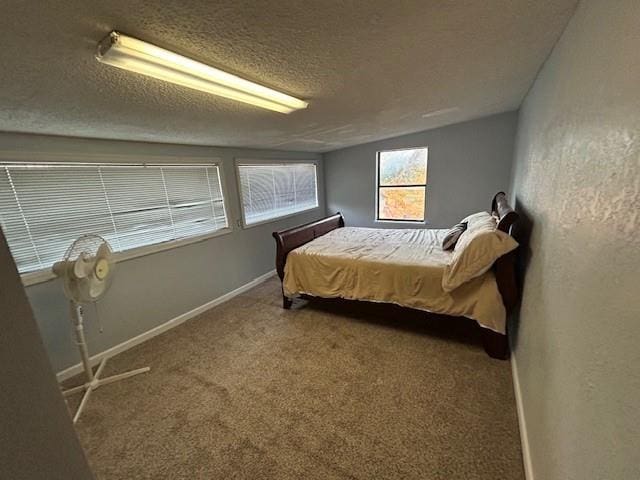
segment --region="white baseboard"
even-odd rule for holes
[[[268,272],[240,287],[202,305],[184,313],[156,327],[110,348],[91,357],[90,361],[92,365],[97,365],[104,357],[108,358],[125,351],[143,342],[177,326],[194,317],[245,292],[275,275],[277,271],[273,270]],[[58,381],[63,381],[82,372],[83,368],[81,362],[57,373],[57,377]]]
[[[526,480],[534,480],[534,476],[529,445],[527,427],[523,407],[521,391],[516,360],[514,353],[512,351],[511,358],[512,376],[515,396],[520,435],[523,460],[525,475]]]

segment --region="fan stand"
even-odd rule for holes
[[[92,391],[104,385],[111,383],[150,371],[150,367],[145,367],[133,370],[101,379],[100,377],[108,359],[103,357],[94,375],[91,365],[84,333],[83,320],[83,310],[81,305],[71,301],[70,306],[72,320],[75,328],[75,332],[76,342],[79,348],[87,382],[82,385],[65,390],[63,390],[63,395],[67,397],[82,391],[85,392],[80,404],[73,418],[73,424],[77,422],[90,397]]]

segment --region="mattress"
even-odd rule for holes
[[[286,261],[283,287],[285,295],[292,297],[302,294],[328,298],[341,298],[390,303],[440,314],[469,317],[480,325],[499,333],[505,333],[506,313],[493,273],[489,271],[448,293],[442,289],[442,278],[445,267],[450,260],[451,253],[443,250],[441,244],[447,230],[431,229],[382,229],[343,227],[334,230],[290,252]]]

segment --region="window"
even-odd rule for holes
[[[145,246],[212,233],[228,226],[218,166],[214,164],[174,165],[46,163],[28,164],[22,163],[8,164],[0,164],[0,221],[20,273],[48,268],[63,256],[68,246],[80,235],[90,233],[101,235],[110,243],[114,251],[124,251]]]
[[[377,221],[402,221],[425,222],[427,171],[427,148],[419,148],[417,149],[409,149],[385,151],[378,152],[377,167]]]
[[[291,163],[287,164],[239,164],[238,169],[244,222],[245,226],[256,224],[313,208],[318,207],[316,165],[312,163]]]

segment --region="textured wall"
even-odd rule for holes
[[[517,117],[516,111],[440,128],[361,145],[323,154],[326,180],[327,210],[330,214],[339,210],[344,214],[348,225],[355,226],[398,228],[406,227],[415,228],[415,224],[375,223],[376,167],[376,152],[382,150],[425,146],[429,147],[427,198],[427,219],[431,228],[448,228],[470,213],[490,208],[491,199],[496,192],[508,188],[512,163]]]
[[[275,244],[270,232],[321,218],[324,213],[324,202],[321,165],[319,171],[319,198],[320,208],[281,220],[245,229],[237,227],[236,220],[240,218],[240,208],[235,175],[235,158],[319,159],[317,154],[253,150],[75,139],[32,135],[0,134],[0,151],[31,151],[51,153],[64,156],[64,152],[116,155],[131,155],[131,161],[135,161],[135,155],[179,156],[185,161],[216,158],[222,161],[227,194],[226,202],[230,225],[234,227],[233,232],[204,241],[120,262],[115,280],[109,292],[98,304],[98,312],[104,327],[104,333],[98,333],[95,311],[90,305],[87,309],[88,340],[92,352],[97,353],[131,338],[228,292],[275,268]],[[79,361],[77,350],[72,340],[68,317],[68,308],[58,279],[28,287],[27,291],[55,371],[59,371]]]
[[[513,189],[518,207],[527,215],[532,226],[522,308],[514,344],[534,475],[539,480],[640,479],[640,346],[640,229],[640,3],[636,0],[583,0],[521,108]]]
[[[83,452],[72,425],[67,409],[52,371],[33,316],[3,235],[0,230],[0,385],[0,414],[2,418],[0,432],[0,478],[15,480],[89,480],[93,478]]]

